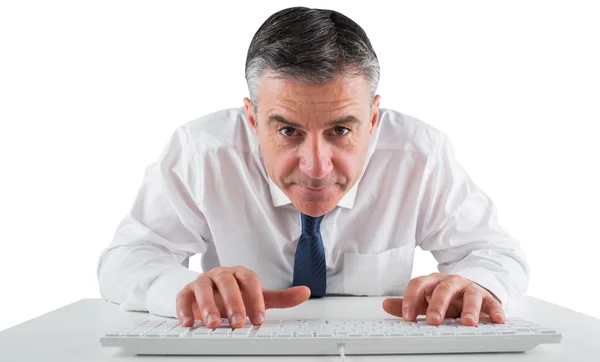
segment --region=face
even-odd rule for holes
[[[363,168],[370,137],[377,123],[380,96],[376,95],[372,108],[369,101],[369,85],[366,77],[341,77],[323,84],[309,85],[286,79],[272,79],[266,73],[259,84],[257,114],[254,114],[251,99],[244,99],[249,122],[258,138],[267,174],[287,196],[299,211],[310,216],[320,216],[334,209],[340,200],[359,178]]]

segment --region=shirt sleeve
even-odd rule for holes
[[[437,261],[439,272],[463,276],[490,291],[502,304],[506,311],[511,299],[525,293],[529,283],[530,267],[519,242],[506,232],[497,220],[497,210],[489,197],[477,187],[456,159],[451,142],[444,133],[440,132],[440,139],[432,159],[423,189],[417,224],[417,244],[424,250],[429,250]]]
[[[161,153],[158,160],[146,168],[142,183],[130,211],[117,227],[113,240],[102,252],[97,263],[97,274],[101,296],[107,301],[119,304],[123,310],[144,311],[163,316],[176,317],[176,296],[183,287],[197,277],[199,273],[188,269],[189,256],[205,252],[206,246],[205,235],[208,235],[208,225],[198,206],[200,176],[194,164],[194,155],[190,149],[185,128],[180,127],[173,134]]]

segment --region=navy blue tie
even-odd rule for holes
[[[326,264],[323,243],[320,231],[320,225],[324,216],[313,217],[303,214],[301,215],[302,227],[302,233],[299,240],[295,255],[293,282],[293,286],[303,285],[309,287],[311,291],[311,297],[321,297],[325,295],[326,289]]]

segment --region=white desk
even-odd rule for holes
[[[102,348],[98,340],[100,336],[119,326],[123,318],[137,319],[147,317],[154,319],[163,318],[138,312],[122,312],[117,305],[98,299],[86,299],[74,303],[0,332],[0,361],[42,361],[46,362],[61,361],[196,361],[201,360],[234,361],[316,361],[340,361],[340,356],[265,356],[243,357],[225,356],[221,357],[183,356],[135,356],[122,354],[118,348]],[[495,354],[413,355],[379,356],[347,356],[347,361],[461,361],[536,361],[540,362],[561,361],[577,362],[584,361],[600,361],[600,320],[532,297],[525,297],[512,307],[508,315],[527,319],[557,330],[563,334],[562,344],[542,345],[526,353]],[[267,310],[266,319],[300,318],[374,318],[391,317],[380,308],[384,297],[328,297],[321,299],[310,300],[294,308],[282,310]]]

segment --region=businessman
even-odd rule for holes
[[[445,317],[459,318],[464,325],[475,325],[484,314],[496,323],[503,323],[508,302],[527,290],[530,268],[519,243],[498,224],[496,208],[488,196],[473,183],[454,155],[451,142],[443,132],[415,118],[390,109],[380,108],[380,95],[376,94],[380,71],[377,56],[361,26],[336,11],[295,7],[272,14],[260,27],[250,43],[245,66],[249,95],[240,107],[216,111],[177,127],[155,163],[148,167],[130,213],[119,223],[114,238],[99,258],[97,270],[101,295],[108,301],[120,304],[124,310],[137,310],[177,318],[182,326],[190,326],[193,320],[204,320],[210,328],[218,326],[225,317],[236,328],[248,318],[254,325],[264,322],[266,309],[293,307],[309,299],[335,294],[388,296],[381,307],[390,314],[410,321],[423,314],[430,325],[439,325]],[[430,251],[438,262],[438,272],[411,279],[415,247]],[[201,253],[202,274],[189,269],[189,257]]]

